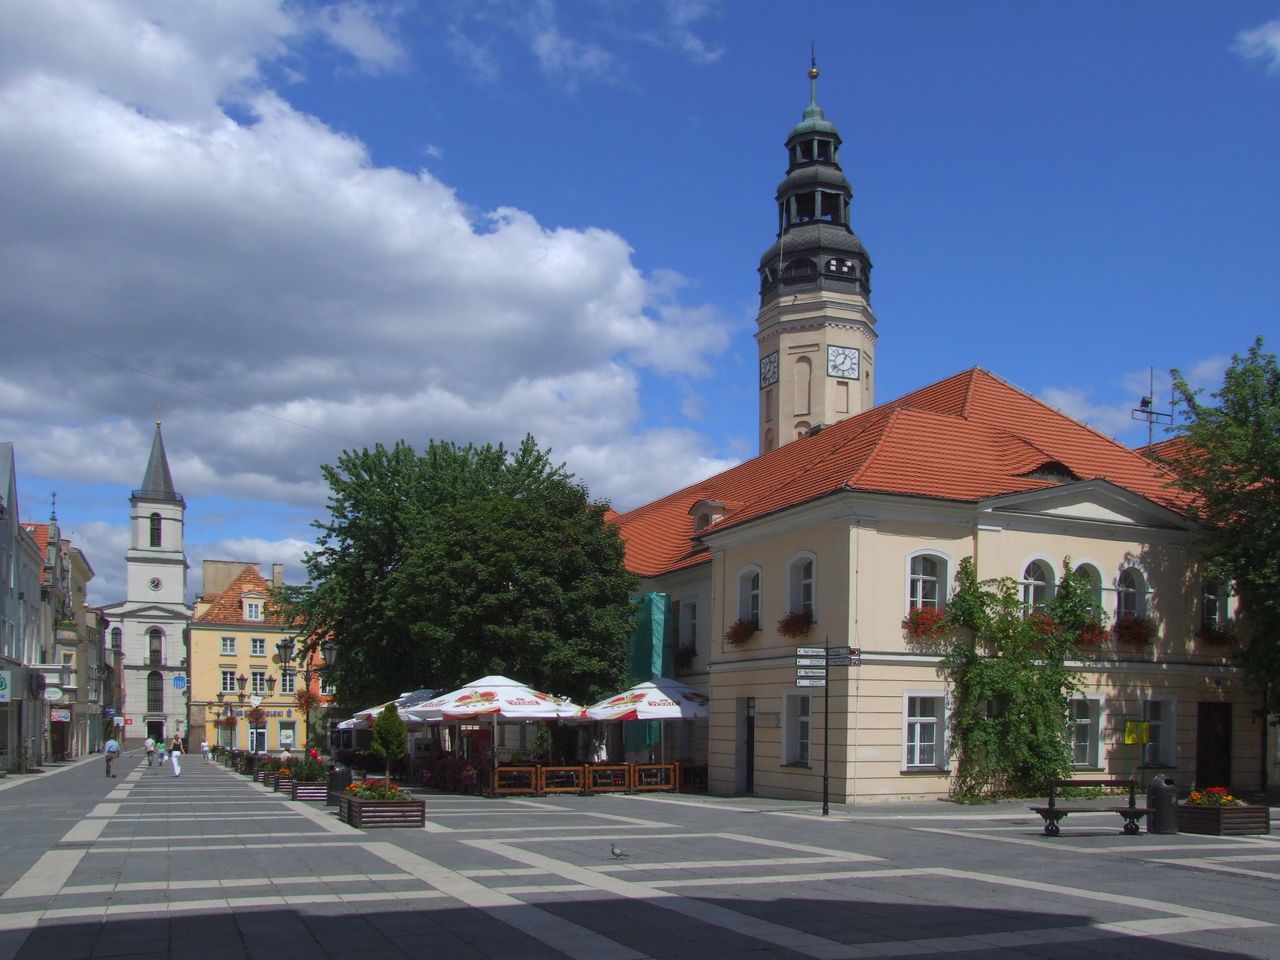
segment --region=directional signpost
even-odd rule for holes
[[[827,683],[829,669],[833,667],[859,666],[861,662],[861,649],[846,646],[836,647],[825,646],[821,647],[796,647],[796,687],[823,688],[824,692],[823,800],[822,805],[822,816],[829,816],[829,776],[828,767],[829,745],[829,692]]]

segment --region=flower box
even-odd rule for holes
[[[264,772],[262,781],[268,789],[274,791],[278,777],[278,773],[272,773]]]
[[[326,781],[300,781],[294,780],[292,784],[291,800],[323,801],[327,799],[328,786]]]
[[[275,785],[275,791],[281,793],[287,794],[292,796],[292,789],[294,781],[291,777],[287,777],[283,775],[279,775],[276,780]]]
[[[350,796],[342,796],[339,800],[339,820],[359,829],[386,827],[425,827],[425,801],[418,799],[386,800],[371,800]]]
[[[1177,810],[1178,832],[1221,836],[1269,833],[1269,807],[1261,805],[1205,806],[1179,803]]]
[[[745,643],[758,631],[759,627],[757,623],[750,619],[739,619],[731,624],[727,629],[723,637],[726,643],[736,647]]]
[[[265,783],[267,773],[265,769],[258,769],[253,771],[253,778],[255,782],[261,783]]]

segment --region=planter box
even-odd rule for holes
[[[275,791],[281,793],[287,794],[292,796],[292,789],[294,781],[291,777],[280,776],[276,779],[275,786]]]
[[[352,826],[363,829],[382,827],[423,827],[425,823],[425,801],[416,799],[394,800],[369,800],[344,796],[339,799],[339,819]]]
[[[274,773],[265,773],[262,781],[269,790],[275,790],[278,774]]]
[[[1270,830],[1269,823],[1269,808],[1261,805],[1250,805],[1226,807],[1215,807],[1181,804],[1177,806],[1179,832],[1212,835],[1268,834]]]
[[[327,797],[327,782],[323,781],[308,782],[295,780],[292,784],[291,800],[308,800],[325,801]]]
[[[254,770],[253,775],[254,782],[265,783],[267,774],[265,769],[260,769],[258,770]]]

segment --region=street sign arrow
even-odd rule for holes
[[[824,656],[827,651],[825,647],[797,647],[795,651],[797,656]]]
[[[825,668],[797,668],[796,673],[797,677],[826,677],[826,672]]]
[[[804,678],[798,678],[796,682],[796,687],[826,687],[826,679]]]

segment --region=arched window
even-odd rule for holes
[[[163,665],[163,632],[158,628],[151,628],[148,632],[148,663],[152,665]]]
[[[1140,572],[1134,568],[1129,567],[1122,570],[1117,580],[1117,600],[1116,613],[1117,617],[1131,616],[1138,617],[1145,616],[1145,582]]]
[[[742,573],[739,578],[738,619],[752,622],[758,627],[760,623],[761,601],[761,575],[758,568],[749,568]]]
[[[160,547],[162,544],[161,521],[161,515],[157,513],[150,514],[150,547]]]
[[[1210,580],[1205,580],[1202,584],[1201,609],[1201,626],[1220,626],[1226,619],[1226,595],[1220,583]]]
[[[118,627],[114,627],[111,631],[111,647],[113,651],[118,651],[122,650],[122,629]]]
[[[158,671],[151,671],[147,677],[147,712],[152,713],[162,713],[164,709],[163,699],[164,695],[164,684],[163,675]]]
[[[802,357],[796,363],[794,373],[794,414],[799,415],[808,415],[810,411],[812,384],[812,365],[808,357]]]
[[[1075,569],[1076,574],[1082,574],[1088,578],[1090,594],[1096,606],[1100,609],[1102,608],[1102,576],[1098,568],[1088,563],[1079,563]]]
[[[926,607],[940,609],[944,606],[946,575],[946,559],[940,556],[929,554],[918,554],[910,558],[908,599],[910,610]]]
[[[816,620],[814,607],[815,562],[811,555],[803,555],[794,559],[789,566],[789,613],[806,613],[812,622]]]
[[[1033,560],[1025,567],[1020,583],[1021,600],[1024,614],[1028,614],[1035,610],[1043,608],[1050,598],[1053,575],[1047,564],[1038,560]]]

